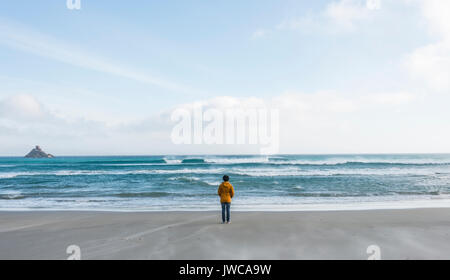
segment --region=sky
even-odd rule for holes
[[[228,109],[262,108],[279,112],[278,133],[280,154],[411,153],[450,153],[450,39],[450,0],[322,0],[170,1],[134,1],[80,0],[80,9],[69,9],[65,0],[37,1],[2,1],[0,14],[0,156],[23,156],[36,144],[54,155],[149,155],[172,154],[254,154],[260,152],[261,145],[177,144],[170,138],[177,121],[173,119],[173,112],[179,109],[191,110],[195,106],[224,112]]]

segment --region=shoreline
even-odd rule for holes
[[[131,210],[89,209],[25,209],[21,210],[13,209],[12,210],[0,209],[0,214],[41,213],[99,213],[122,214],[162,214],[166,213],[175,214],[185,214],[208,213],[216,213],[221,211],[220,204],[216,210]],[[315,210],[289,210],[291,211],[279,210],[231,210],[232,213],[260,213],[296,214],[320,213],[359,212],[393,211],[434,210],[450,210],[450,205],[447,207],[428,207],[406,208],[401,208],[393,209],[389,208],[383,209],[359,209]]]
[[[242,212],[232,211],[232,224],[226,225],[220,224],[220,211],[187,212],[110,212],[88,211],[54,211],[0,212],[0,259],[67,259],[66,248],[71,245],[80,246],[82,259],[336,259],[365,259],[369,257],[367,250],[368,246],[375,245],[380,247],[382,259],[450,259],[450,209],[437,209],[430,209],[342,211],[258,212]]]
[[[403,210],[426,209],[450,209],[450,198],[444,197],[431,198],[424,200],[408,200],[386,201],[374,201],[343,203],[336,203],[300,204],[274,204],[260,205],[256,207],[232,203],[232,211],[237,212],[272,212],[276,213],[285,212],[324,212],[347,211],[365,211],[388,210]],[[195,205],[191,206],[179,207],[168,206],[157,209],[143,208],[70,208],[0,208],[0,212],[91,212],[133,213],[154,213],[193,212],[212,212],[220,210],[220,203],[214,206],[202,206],[203,208]],[[162,208],[171,208],[169,209],[160,209]]]

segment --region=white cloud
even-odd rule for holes
[[[350,32],[356,30],[357,24],[370,19],[375,11],[381,8],[381,2],[377,0],[340,0],[329,3],[324,9],[324,10],[316,14],[308,14],[301,17],[285,20],[276,26],[277,29],[298,30],[304,32],[316,32],[316,31],[329,33],[344,32]]]
[[[381,9],[382,4],[381,0],[367,0],[366,3],[366,7],[370,10],[377,10]]]
[[[371,95],[362,99],[366,101],[366,102],[370,104],[383,105],[388,105],[397,106],[406,105],[411,103],[417,100],[420,97],[416,94],[414,94],[407,92],[394,92],[390,93],[383,93]]]
[[[416,49],[411,54],[407,55],[405,64],[409,72],[413,78],[423,81],[431,88],[438,91],[446,91],[450,89],[450,20],[450,1],[446,0],[420,0],[419,3],[423,16],[430,31],[436,38],[436,42],[427,45]]]
[[[318,21],[317,16],[309,14],[307,15],[302,17],[291,19],[285,20],[279,23],[276,27],[277,29],[282,30],[294,30],[307,31],[311,31],[316,30],[319,25]]]
[[[446,0],[404,0],[403,2],[408,5],[415,4],[420,9],[424,20],[431,34],[435,36],[436,42],[418,48],[406,56],[405,64],[409,73],[413,77],[424,82],[434,90],[443,91],[450,89],[450,46],[450,5],[450,1]],[[381,0],[340,0],[329,3],[322,12],[315,14],[310,14],[297,18],[282,21],[276,28],[282,30],[297,30],[303,32],[311,32],[332,33],[349,32],[357,30],[359,24],[372,18],[377,10],[381,9]]]
[[[410,74],[415,78],[423,81],[429,85],[433,89],[439,91],[444,91],[450,89],[450,44],[441,41],[440,43],[432,44],[416,49],[414,52],[407,56],[406,65]]]
[[[422,9],[423,15],[427,21],[429,29],[434,33],[440,36],[443,40],[448,41],[450,40],[450,20],[449,22],[450,14],[450,1],[446,0],[420,0],[420,4]]]
[[[18,94],[0,100],[0,155],[20,155],[35,145],[41,145],[48,148],[49,152],[59,155],[103,155],[126,154],[144,154],[159,153],[162,149],[168,154],[171,145],[168,136],[170,132],[171,124],[166,113],[157,114],[146,119],[139,119],[117,124],[111,124],[107,122],[93,119],[87,119],[80,115],[76,117],[65,115],[55,114],[55,105],[48,106],[32,95],[24,95]],[[59,108],[61,112],[65,108]]]
[[[181,108],[190,108],[194,105],[201,106],[205,111],[211,109],[219,110],[234,109],[277,109],[280,114],[280,153],[374,152],[404,151],[395,149],[402,146],[398,142],[406,140],[400,128],[390,133],[390,137],[397,139],[393,143],[387,142],[385,147],[381,147],[376,143],[384,137],[375,134],[392,129],[392,124],[382,121],[383,129],[373,130],[370,122],[378,122],[380,113],[384,115],[394,113],[400,108],[407,108],[411,103],[416,101],[413,94],[406,92],[400,92],[363,95],[345,94],[330,91],[311,94],[290,92],[270,98],[240,98],[225,96],[178,105],[154,115],[120,124],[112,125],[100,121],[81,119],[63,119],[52,113],[50,109],[32,96],[13,96],[0,101],[0,131],[4,132],[0,141],[0,152],[4,155],[11,151],[21,151],[38,144],[48,148],[49,152],[61,155],[100,154],[108,155],[115,154],[183,154],[226,153],[234,154],[245,153],[259,153],[259,145],[174,145],[170,138],[172,129],[175,125],[170,118],[173,110]]]
[[[362,20],[368,19],[370,11],[366,5],[365,2],[356,0],[341,0],[338,2],[333,2],[326,7],[324,14],[327,18],[331,19],[334,24],[337,24],[343,28],[349,30],[355,29],[355,23]]]
[[[43,108],[41,104],[33,97],[29,95],[14,95],[16,96],[11,96],[1,101],[0,102],[0,116],[4,118],[11,119],[16,119],[32,121],[34,120],[37,121],[47,116],[48,114]]]
[[[256,30],[252,35],[251,38],[253,39],[257,39],[262,38],[266,36],[267,36],[270,31],[265,29],[260,29]]]
[[[295,92],[289,92],[270,98],[250,98],[220,97],[181,105],[177,108],[191,110],[196,105],[201,105],[204,110],[213,109],[221,111],[230,108],[244,110],[250,108],[277,109],[280,114],[280,153],[327,153],[390,152],[407,152],[418,151],[424,147],[419,147],[422,142],[409,140],[413,148],[408,151],[402,143],[408,140],[408,136],[401,134],[410,127],[401,116],[398,120],[391,120],[386,116],[401,114],[409,109],[411,104],[416,104],[420,97],[415,94],[407,92],[376,93],[364,95],[346,94],[329,91],[311,94]],[[207,146],[194,146],[184,146],[201,153],[207,150]],[[234,153],[240,153],[248,151],[249,147],[236,147]],[[406,114],[404,118],[410,118]],[[221,146],[219,151],[223,151]]]

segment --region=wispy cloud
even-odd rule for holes
[[[195,90],[187,86],[134,70],[102,57],[88,52],[72,44],[58,40],[51,36],[38,32],[27,27],[5,19],[0,18],[0,43],[14,49],[30,53],[79,67],[112,75],[174,91],[186,93],[194,92]]]
[[[375,11],[381,9],[381,0],[340,0],[338,1],[333,1],[328,4],[320,11],[316,13],[310,13],[297,17],[282,20],[278,25],[271,29],[261,29],[254,32],[251,38],[259,38],[275,30],[291,30],[310,33],[312,32],[329,33],[345,33],[357,30],[357,24],[370,19],[373,15]]]
[[[259,29],[255,31],[252,35],[252,39],[257,39],[262,38],[268,35],[269,32],[270,34],[270,30],[263,29]]]
[[[355,23],[364,20],[368,19],[370,15],[370,10],[367,4],[368,2],[357,0],[342,0],[338,2],[333,2],[327,6],[323,14],[326,18],[331,20],[333,23],[346,30],[353,30],[355,27]]]

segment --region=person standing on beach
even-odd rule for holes
[[[223,179],[223,183],[219,186],[218,191],[218,195],[220,196],[220,200],[222,208],[222,223],[226,223],[229,224],[230,222],[230,212],[231,200],[234,196],[235,192],[233,187],[229,181],[229,176],[224,174]]]

